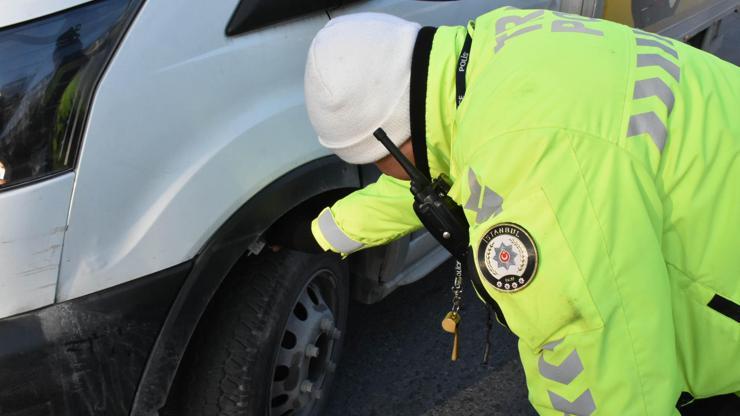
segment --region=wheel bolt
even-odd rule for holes
[[[304,393],[311,393],[313,390],[313,383],[307,380],[306,380],[302,382],[300,386],[300,391]]]
[[[325,318],[321,320],[320,324],[320,328],[322,332],[326,333],[330,333],[334,328],[334,323],[333,319]]]
[[[312,344],[308,344],[305,350],[305,356],[310,358],[314,358],[318,357],[319,353],[319,348]]]

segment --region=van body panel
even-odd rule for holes
[[[0,193],[0,318],[49,305],[55,301],[56,286],[60,260],[67,222],[67,214],[75,173],[67,173],[45,181]]]
[[[326,13],[315,13],[228,38],[224,31],[237,2],[195,3],[179,8],[176,1],[162,0],[144,4],[98,88],[81,154],[57,296],[62,301],[98,291],[192,259],[221,224],[256,193],[277,178],[303,164],[329,154],[319,145],[307,116],[303,99],[303,75],[306,51],[315,33],[328,21],[330,15],[362,10],[390,12],[429,25],[458,24],[508,2],[502,1],[467,0],[452,2],[389,0],[365,2]],[[521,2],[522,7],[544,6],[544,2]],[[182,30],[198,35],[183,37]]]

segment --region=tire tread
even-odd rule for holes
[[[190,416],[261,416],[270,403],[267,394],[253,394],[265,388],[264,378],[267,370],[271,373],[271,361],[263,358],[274,353],[269,346],[278,345],[282,341],[278,337],[282,335],[270,330],[280,323],[286,312],[280,313],[279,306],[291,301],[296,290],[290,286],[299,283],[290,278],[299,274],[314,259],[327,256],[316,256],[290,251],[284,251],[279,253],[265,253],[237,264],[222,285],[202,319],[185,356],[173,390],[172,398],[163,414]],[[346,272],[339,278],[346,279]],[[229,332],[223,328],[233,328]]]

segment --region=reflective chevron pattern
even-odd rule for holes
[[[662,43],[652,39],[636,38],[636,44],[640,46],[651,46],[659,48],[665,52],[671,55],[675,58],[678,58],[678,55],[676,51],[668,46]]]
[[[475,173],[471,168],[468,172],[468,182],[470,189],[470,196],[464,207],[477,213],[476,218],[476,223],[480,223],[484,222],[493,215],[498,214],[501,210],[501,206],[503,202],[503,198],[497,193],[486,186],[483,191]],[[483,197],[481,203],[481,193]]]
[[[583,371],[583,366],[577,351],[574,349],[568,357],[559,365],[554,365],[547,363],[542,355],[540,355],[538,366],[541,375],[546,378],[567,385]]]
[[[653,33],[644,31],[639,29],[633,29],[633,32],[637,35],[642,36],[648,38],[652,38],[660,41],[669,45],[673,45],[673,41],[671,39],[660,36]]]
[[[558,365],[548,363],[544,358],[544,351],[540,355],[538,364],[539,372],[543,377],[561,384],[568,385],[580,375],[584,369],[582,362],[578,354],[577,350],[573,349],[571,353]],[[564,415],[580,415],[587,416],[592,414],[597,409],[589,388],[587,389],[572,402],[552,391],[548,390],[548,394],[553,408],[564,413]],[[552,351],[563,342],[563,339],[542,345],[543,350]]]
[[[656,96],[661,99],[666,106],[669,114],[672,111],[675,98],[673,93],[669,86],[664,81],[659,78],[652,78],[648,79],[636,81],[633,95],[633,99],[638,99]]]
[[[657,54],[637,54],[637,67],[657,66],[661,67],[665,71],[671,75],[676,81],[680,81],[680,70],[678,66],[662,56]]]
[[[680,67],[674,60],[678,60],[678,52],[673,47],[673,42],[669,39],[633,28],[637,48],[636,65],[638,70],[637,75],[638,79],[635,83],[632,97],[635,103],[639,100],[659,100],[665,105],[665,111],[644,111],[635,113],[630,116],[628,123],[626,135],[628,138],[647,134],[661,153],[664,148],[668,137],[667,121],[673,109],[675,101],[675,95],[671,87],[663,78],[656,76],[639,80],[641,68],[652,71],[651,74],[655,74],[655,67],[678,83],[680,80]]]
[[[560,340],[553,341],[545,344],[542,346],[543,350],[554,351],[554,349],[564,341],[564,339],[560,339]]]
[[[627,135],[629,137],[635,136],[646,133],[650,136],[655,144],[662,153],[663,147],[664,149],[667,133],[666,126],[656,113],[653,111],[634,115],[630,117]]]
[[[593,398],[589,389],[587,389],[577,398],[572,402],[571,402],[555,393],[548,391],[549,396],[552,404],[555,409],[561,411],[566,415],[589,416],[596,410],[596,407]]]

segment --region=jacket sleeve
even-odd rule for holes
[[[519,337],[519,350],[527,381],[530,401],[541,415],[658,415],[676,414],[675,404],[681,388],[677,362],[670,286],[662,249],[663,206],[650,169],[621,147],[602,138],[556,129],[538,129],[497,137],[469,150],[466,164],[470,169],[466,209],[472,225],[471,238],[476,270],[483,285],[499,306],[510,329]],[[488,217],[477,216],[485,207],[487,191],[501,195],[502,205]],[[527,234],[535,244],[528,247]]]
[[[322,248],[346,255],[362,249],[385,244],[420,228],[421,224],[413,210],[413,197],[409,189],[409,182],[396,179],[382,174],[376,182],[354,192],[336,202],[333,206],[326,208],[312,221],[311,228],[314,237]]]

